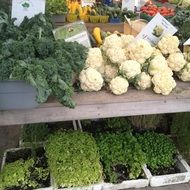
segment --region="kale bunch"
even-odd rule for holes
[[[11,79],[18,80],[23,80],[35,87],[38,93],[36,100],[40,103],[47,101],[49,95],[53,95],[64,105],[73,108],[75,105],[71,97],[72,97],[74,91],[73,84],[73,76],[80,73],[84,66],[87,54],[87,48],[75,42],[66,42],[62,40],[55,41],[52,31],[53,30],[53,26],[49,18],[42,14],[39,14],[30,19],[25,18],[19,27],[14,25],[14,19],[11,19],[6,13],[0,12],[0,80],[7,80]]]

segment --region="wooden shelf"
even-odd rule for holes
[[[168,96],[157,95],[150,90],[144,91],[138,91],[132,88],[125,95],[119,96],[112,95],[111,93],[105,91],[95,92],[88,92],[90,93],[83,92],[75,94],[73,98],[77,104],[75,109],[70,109],[63,106],[53,99],[51,99],[46,103],[41,105],[37,108],[29,110],[20,110],[4,111],[0,111],[0,126],[22,124],[28,123],[49,122],[72,120],[86,119],[101,118],[123,116],[137,115],[148,114],[171,113],[176,112],[186,112],[190,111],[190,83],[178,82],[177,88]]]

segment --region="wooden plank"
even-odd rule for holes
[[[50,99],[47,103],[43,104],[36,109],[26,110],[0,111],[0,125],[12,125],[28,123],[49,122],[83,119],[104,118],[108,117],[127,116],[134,115],[167,113],[182,112],[186,112],[190,111],[190,87],[189,83],[178,82],[178,85],[174,92],[168,96],[157,95],[150,90],[144,91],[138,91],[132,88],[125,95],[119,96],[112,95],[111,93],[105,91],[86,93],[83,92],[75,94],[73,97],[77,105],[75,109],[71,109],[64,107],[56,101],[54,99]]]

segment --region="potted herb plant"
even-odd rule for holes
[[[49,132],[48,125],[44,123],[41,123],[37,124],[29,124],[22,126],[21,133],[21,137],[19,143],[20,147],[29,147],[35,145],[39,145],[39,146],[44,144],[47,139]]]
[[[190,169],[188,165],[177,152],[177,150],[174,144],[171,139],[167,136],[163,134],[159,134],[154,132],[147,132],[142,135],[137,135],[138,142],[141,144],[142,149],[146,156],[147,162],[147,166],[150,171],[151,175],[150,181],[150,185],[154,187],[155,186],[161,186],[174,184],[185,183],[189,181],[190,179]]]
[[[53,178],[54,188],[57,189],[73,188],[71,189],[80,188],[91,189],[97,187],[101,187],[101,185],[94,185],[101,182],[102,178],[102,168],[100,164],[100,160],[96,143],[94,139],[91,135],[77,131],[70,131],[68,132],[64,131],[62,132],[60,131],[56,133],[49,136],[48,141],[45,147],[46,152],[51,173]]]
[[[46,5],[48,13],[50,13],[52,16],[54,23],[61,23],[66,21],[66,15],[68,10],[67,5],[67,4],[66,0],[47,0],[47,7]]]
[[[100,134],[96,138],[100,153],[102,165],[103,165],[104,179],[106,183],[102,186],[104,190],[116,189],[136,188],[145,187],[149,185],[148,175],[145,164],[146,162],[145,154],[142,152],[141,148],[136,139],[132,134],[130,130],[125,132],[108,132]]]
[[[0,189],[4,190],[6,189],[13,190],[17,189],[22,190],[27,190],[31,189],[38,190],[52,190],[49,169],[48,170],[47,160],[45,156],[45,153],[43,148],[32,149],[30,148],[18,148],[16,149],[10,149],[5,152],[3,159],[2,166],[2,170],[0,174]]]

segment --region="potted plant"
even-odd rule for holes
[[[52,16],[54,23],[61,23],[66,21],[66,15],[68,10],[67,5],[67,4],[66,0],[47,0],[47,7],[46,5],[48,13],[50,13]]]
[[[47,139],[49,132],[48,125],[44,123],[41,123],[37,124],[29,124],[22,126],[21,133],[21,137],[19,143],[20,147],[29,147],[33,145],[43,145]]]
[[[54,186],[55,189],[76,188],[81,188],[86,187],[86,189],[91,189],[95,187],[99,187],[97,184],[97,186],[94,184],[100,183],[102,179],[102,168],[100,164],[100,160],[96,143],[94,139],[91,135],[77,131],[70,131],[68,132],[64,131],[62,132],[60,131],[56,133],[49,136],[48,141],[45,147],[46,152],[48,159],[50,170],[52,174]],[[101,184],[100,186],[101,189]]]
[[[34,149],[28,148],[24,148],[10,149],[5,152],[3,159],[2,166],[2,170],[0,176],[0,189],[5,190],[3,189],[16,190],[14,189],[25,190],[33,189],[38,190],[52,190],[53,188],[51,187],[49,170],[47,164],[47,159],[46,159],[44,150],[41,146],[41,148]]]
[[[147,132],[142,135],[137,135],[138,142],[141,144],[142,149],[146,156],[147,162],[147,166],[150,171],[151,175],[150,181],[150,185],[154,187],[155,186],[161,186],[174,184],[185,183],[189,181],[190,179],[190,169],[188,165],[177,152],[177,150],[174,144],[171,139],[167,136],[163,134],[159,134],[154,132]]]
[[[145,187],[149,185],[148,175],[145,164],[146,162],[145,156],[141,149],[141,148],[136,139],[132,134],[131,131],[127,131],[123,132],[108,132],[100,134],[96,137],[96,140],[98,145],[104,172],[104,181],[106,182],[103,186],[103,190],[116,189],[136,188]]]

